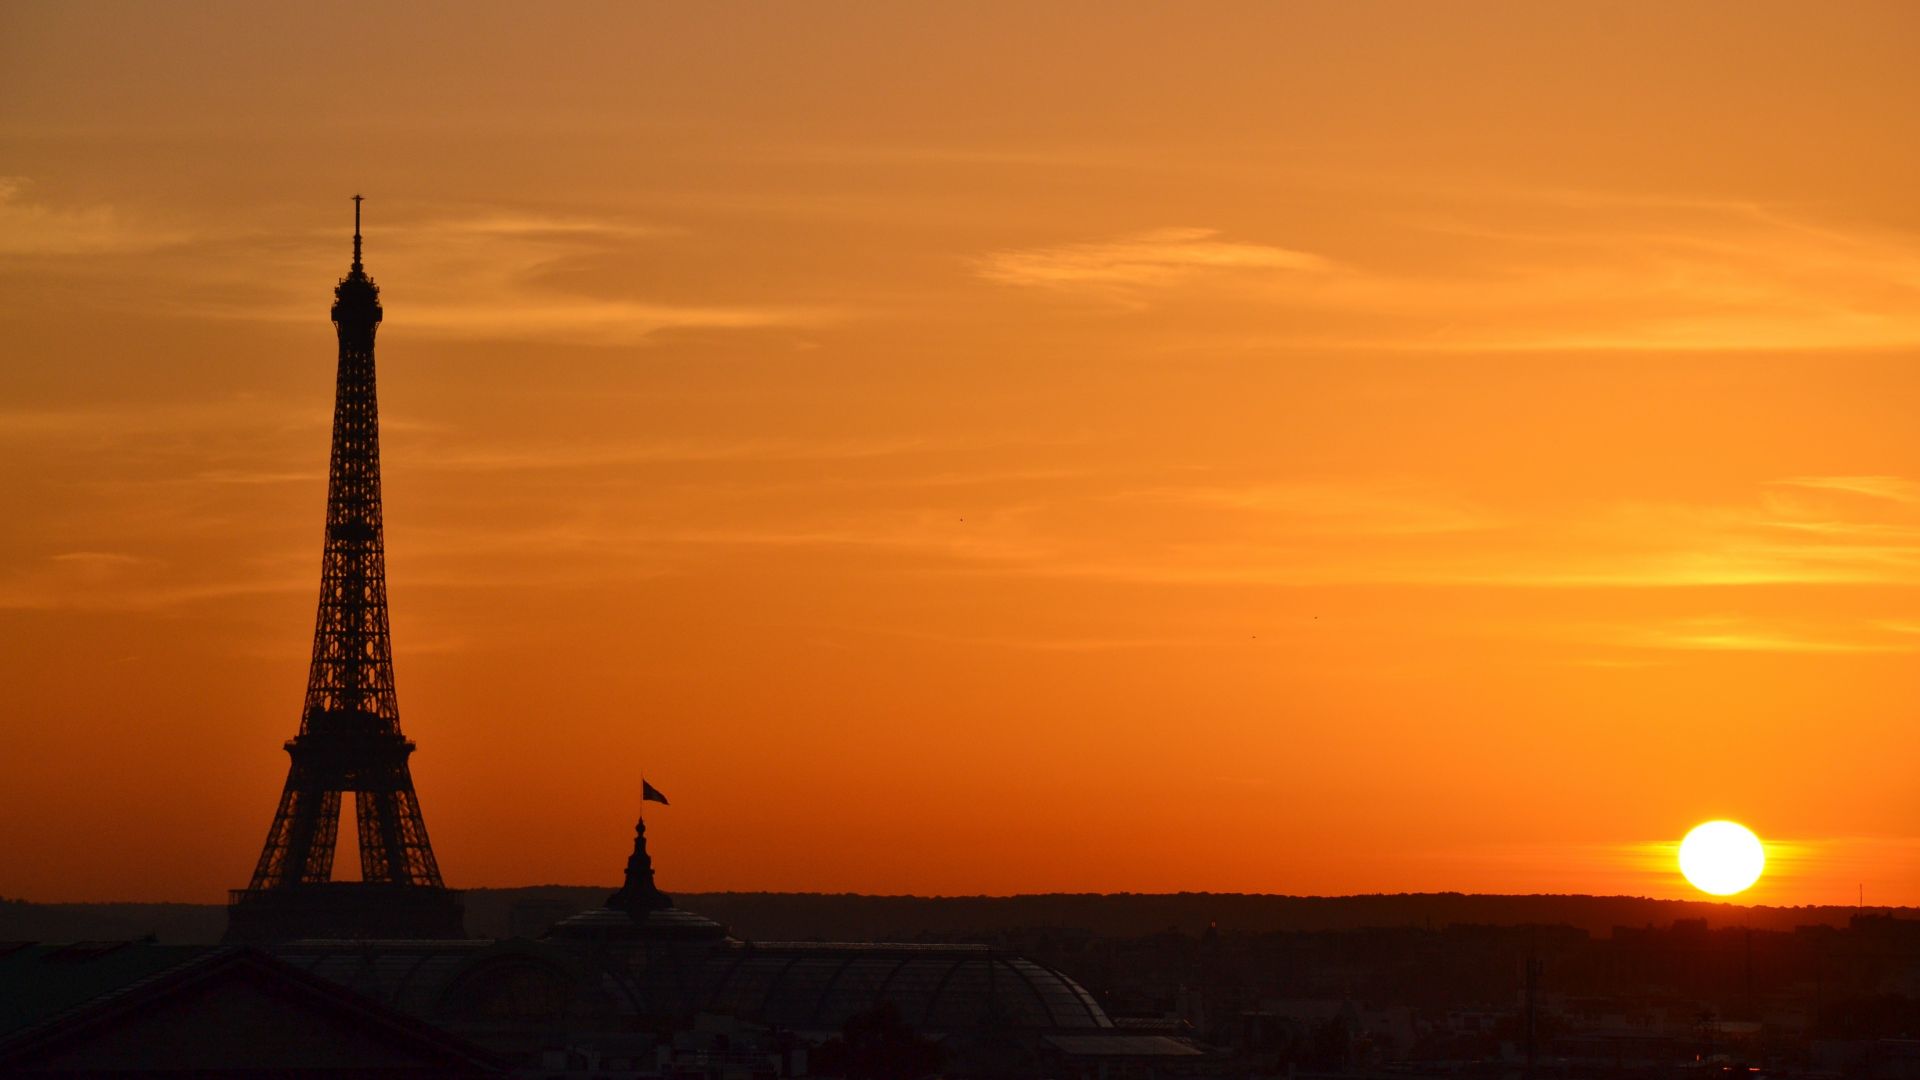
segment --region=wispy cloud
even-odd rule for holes
[[[1608,503],[1540,508],[1487,505],[1402,483],[1321,479],[1309,482],[1236,484],[1208,481],[1047,494],[969,508],[963,519],[944,512],[825,497],[833,488],[779,520],[697,522],[671,531],[592,523],[583,528],[616,530],[618,545],[887,549],[924,557],[932,569],[1192,587],[1398,586],[1525,589],[1650,589],[1879,584],[1920,585],[1920,520],[1907,534],[1874,536],[1786,528],[1809,514],[1856,529],[1879,523],[1828,505],[1779,507],[1762,498],[1720,503]],[[1586,630],[1588,643],[1648,649],[1863,652],[1908,651],[1913,641],[1889,628],[1743,623],[1707,617],[1698,620]]]
[[[1214,228],[1161,229],[1103,241],[1002,250],[976,259],[976,273],[993,282],[1123,299],[1135,307],[1164,306],[1205,313],[1205,327],[1185,327],[1178,347],[1206,342],[1252,348],[1298,345],[1440,352],[1780,350],[1878,348],[1920,344],[1920,240],[1904,234],[1822,226],[1752,202],[1650,199],[1608,201],[1510,192],[1498,203],[1409,216],[1388,231],[1392,241],[1347,239],[1348,248],[1313,253],[1227,237]]]
[[[1855,495],[1901,503],[1920,504],[1920,482],[1897,476],[1876,475],[1872,476],[1815,476],[1786,478],[1774,482],[1779,485]]]
[[[483,446],[461,439],[448,439],[414,449],[406,468],[463,471],[520,471],[569,470],[660,464],[733,463],[737,464],[884,459],[965,448],[954,441],[915,437],[879,438],[748,438],[604,440],[512,445],[493,442]]]
[[[147,251],[183,241],[185,234],[134,218],[115,206],[101,204],[70,205],[34,197],[34,185],[28,177],[0,176],[0,255],[27,256],[66,256],[115,254]]]
[[[406,333],[465,340],[534,340],[582,345],[641,345],[672,329],[745,329],[816,326],[845,318],[844,309],[798,303],[731,302],[719,297],[695,301],[649,296],[641,289],[620,288],[617,276],[572,273],[683,233],[679,228],[614,219],[524,214],[495,209],[460,217],[425,220],[403,225],[382,239],[380,274],[411,283],[403,301],[396,295],[388,304],[405,303],[405,318],[394,323]],[[305,297],[283,309],[286,319],[311,317]],[[575,282],[592,282],[593,292],[585,291]]]
[[[401,224],[391,230],[393,237],[410,242],[432,243],[449,235],[465,235],[486,237],[542,238],[551,240],[579,238],[591,241],[633,240],[680,234],[682,230],[657,225],[605,219],[520,212],[496,209],[465,216]]]
[[[48,557],[54,562],[78,566],[102,568],[135,565],[150,561],[142,557],[119,552],[75,551],[56,554]]]
[[[1273,274],[1324,271],[1330,264],[1320,255],[1272,245],[1224,238],[1218,229],[1179,227],[1150,230],[1110,240],[1001,251],[977,259],[976,270],[985,279],[1011,285],[1065,289],[1111,291],[1165,285],[1212,272]]]
[[[460,214],[402,217],[368,229],[368,264],[377,279],[406,283],[383,298],[394,317],[391,333],[466,340],[530,340],[579,345],[628,346],[647,344],[663,331],[682,329],[731,330],[820,326],[849,317],[847,305],[659,295],[606,267],[669,241],[686,242],[686,230],[674,225],[507,207],[479,207]],[[314,282],[327,283],[342,271],[347,251],[341,231],[262,234],[237,221],[191,236],[109,206],[65,207],[29,199],[29,184],[21,178],[0,178],[0,255],[89,256],[148,251],[191,241],[203,257],[192,270],[199,287],[187,293],[141,289],[117,263],[66,264],[62,273],[88,273],[120,282],[111,290],[94,290],[92,303],[219,319],[312,322]],[[227,250],[245,253],[243,258],[219,258]]]
[[[1577,589],[1886,584],[1920,584],[1920,513],[1909,513],[1908,504],[1850,498],[1781,503],[1757,491],[1751,499],[1709,503],[1605,502],[1546,508],[1482,504],[1415,487],[1358,478],[1342,482],[1226,484],[1193,481],[1085,497],[1079,504],[1049,502],[1017,517],[980,519],[980,532],[1018,526],[1000,550],[1026,553],[1002,562],[1002,571],[1168,585],[1281,587],[1356,585]],[[1696,625],[1637,630],[1641,646],[1903,652],[1909,643],[1874,635],[1833,637],[1781,628]],[[1189,508],[1183,513],[1151,513],[1153,503]],[[1822,529],[1797,528],[1810,520],[1824,524]]]
[[[655,304],[635,302],[573,299],[523,300],[507,303],[424,303],[407,311],[410,332],[465,340],[528,339],[595,345],[640,345],[661,331],[673,329],[732,329],[814,325],[834,320],[838,315],[828,309],[778,306],[748,307]]]
[[[949,634],[896,627],[855,627],[838,626],[821,628],[852,637],[869,638],[878,637],[1029,652],[1070,654],[1215,648],[1228,639],[1225,634],[1180,636],[1160,635],[1133,636],[1068,634],[1051,635],[1039,634],[989,636]]]
[[[1487,505],[1417,486],[1364,479],[1239,484],[1205,481],[1100,490],[1098,479],[1082,476],[1076,492],[1049,490],[969,504],[963,516],[917,504],[874,503],[856,487],[813,487],[814,497],[780,515],[742,517],[718,503],[672,530],[619,521],[587,521],[577,526],[614,549],[795,547],[888,550],[922,558],[928,570],[1198,587],[1395,586],[1524,589],[1659,589],[1858,584],[1920,584],[1920,521],[1908,535],[1874,536],[1786,528],[1808,513],[1858,529],[1873,524],[1829,506],[1779,508],[1763,498],[1714,504],[1609,503],[1541,508]],[[1697,621],[1603,627],[1582,631],[1587,643],[1639,649],[1864,652],[1908,651],[1912,639],[1886,628],[1717,621],[1711,615]],[[636,447],[616,455],[624,462],[685,450]],[[512,455],[505,459],[469,461],[467,467],[520,468],[530,464]],[[905,485],[915,469],[901,457],[886,466]],[[804,448],[740,447],[738,453],[812,453]],[[562,450],[553,462],[581,468],[581,456]],[[885,448],[853,446],[842,452],[865,455]]]
[[[330,420],[326,407],[247,397],[232,397],[206,402],[155,401],[107,403],[77,407],[25,408],[0,409],[0,437],[30,442],[78,438],[97,440],[105,433],[117,440],[150,436],[237,430],[261,432],[324,429]],[[392,430],[395,422],[383,419],[383,426]]]
[[[1489,191],[1479,193],[1490,205],[1416,226],[1436,237],[1454,239],[1442,253],[1452,272],[1445,277],[1380,273],[1355,275],[1340,282],[1327,302],[1432,320],[1432,332],[1399,342],[1402,346],[1446,350],[1784,350],[1891,347],[1920,341],[1920,241],[1899,231],[1826,226],[1784,209],[1750,201],[1608,196],[1598,193]],[[1512,212],[1529,201],[1550,208],[1543,214]]]
[[[1883,624],[1868,622],[1846,627],[1822,627],[1797,622],[1722,615],[1664,621],[1648,625],[1606,627],[1587,636],[1596,643],[1617,645],[1635,649],[1696,651],[1860,654],[1920,652],[1920,641],[1888,629]]]
[[[189,603],[243,596],[311,590],[309,575],[273,574],[228,577],[217,580],[193,580],[161,559],[128,553],[83,551],[61,553],[0,568],[0,610],[55,611],[156,611]]]
[[[818,304],[669,299],[622,283],[620,275],[581,272],[685,234],[677,227],[609,218],[537,214],[492,207],[467,214],[382,224],[367,258],[377,279],[407,283],[403,291],[390,291],[384,300],[394,318],[391,333],[463,340],[525,340],[589,346],[630,346],[650,343],[660,332],[679,329],[729,330],[820,326],[848,317],[846,308]],[[218,316],[294,322],[313,318],[310,288],[269,301],[222,302],[205,313]],[[313,237],[296,255],[302,272],[274,275],[277,281],[308,281],[337,271],[341,256],[339,236]]]
[[[277,470],[224,468],[203,470],[185,479],[194,482],[228,485],[264,485],[294,483],[308,483],[325,480],[328,474],[322,469],[287,469]]]
[[[1124,494],[1121,498],[1153,502],[1187,503],[1233,510],[1273,519],[1287,532],[1296,535],[1331,533],[1351,535],[1386,535],[1467,532],[1496,527],[1500,519],[1486,509],[1460,499],[1406,485],[1386,483],[1338,483],[1307,481],[1286,483],[1206,484],[1152,488]]]

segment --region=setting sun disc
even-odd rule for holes
[[[1688,881],[1701,891],[1718,896],[1737,894],[1751,887],[1760,877],[1766,862],[1764,846],[1752,831],[1733,821],[1717,820],[1701,824],[1690,831],[1680,845],[1678,860],[1681,871]]]

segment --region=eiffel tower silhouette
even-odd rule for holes
[[[374,350],[375,333],[382,319],[379,290],[362,265],[360,196],[356,195],[351,272],[337,284],[332,312],[339,349],[320,595],[309,678],[298,735],[284,745],[292,762],[274,820],[248,888],[231,893],[227,941],[266,941],[299,938],[455,938],[464,936],[459,898],[444,886],[427,834],[407,760],[416,746],[401,733],[394,683],[385,579]],[[342,796],[354,793],[361,880],[335,882],[332,875]]]

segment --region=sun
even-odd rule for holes
[[[1718,896],[1727,896],[1739,893],[1751,887],[1761,876],[1766,860],[1764,848],[1758,837],[1749,829],[1733,821],[1717,820],[1698,825],[1688,833],[1680,845],[1678,859],[1681,872],[1692,885],[1704,892]]]

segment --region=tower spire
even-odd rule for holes
[[[356,274],[363,273],[361,223],[361,205],[364,199],[363,195],[357,193],[351,198],[355,204],[355,223],[353,239],[353,257],[351,267],[352,272]]]

